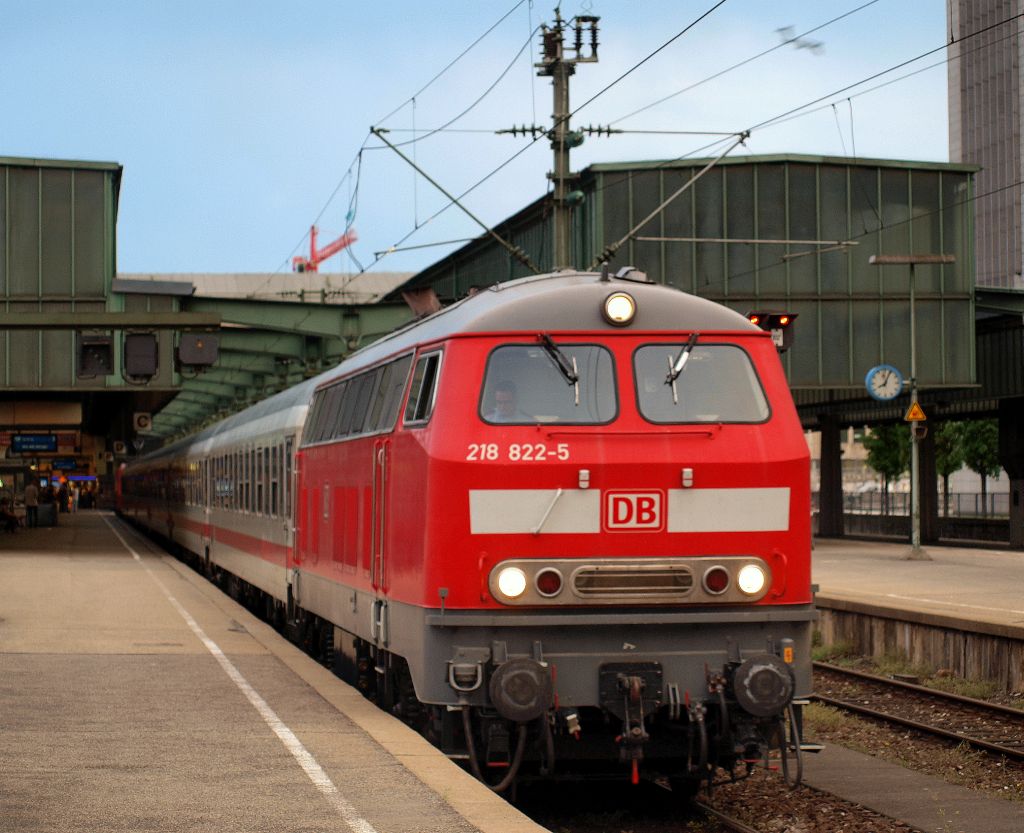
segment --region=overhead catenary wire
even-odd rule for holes
[[[570,118],[599,97],[606,93],[637,69],[680,37],[718,8],[724,4],[727,0],[720,0],[715,4],[632,67],[592,96],[582,105],[574,110],[567,118]],[[499,165],[464,191],[458,196],[460,200],[478,188],[545,137],[546,132],[536,136]],[[419,229],[414,229],[387,249],[367,268],[372,268],[381,258],[394,251]],[[423,224],[425,225],[452,206],[455,202],[449,202]]]
[[[819,97],[798,107],[789,109],[783,113],[752,126],[750,131],[763,129],[793,118],[802,117],[808,109],[823,100],[853,89],[866,83],[914,62],[945,48],[945,45],[928,51],[910,60],[901,62],[881,72],[873,74],[853,84],[845,86],[825,96]],[[460,194],[460,199],[466,196],[492,177],[509,164],[524,153],[544,136],[541,135],[530,141],[522,148],[490,172]],[[629,70],[621,75],[614,81],[573,111],[573,115],[609,89],[664,48],[681,34],[691,28],[693,24],[690,24],[683,30]],[[1011,21],[1022,15],[1016,15],[1006,20],[998,22],[963,37],[957,43],[961,43]],[[414,229],[386,250],[370,264],[369,269],[390,252],[395,251],[418,230]],[[686,158],[693,156],[709,147],[713,146],[718,143],[712,143],[666,162],[661,167],[667,166]],[[450,208],[452,203],[449,203],[437,212],[422,225],[426,225],[432,219]],[[868,93],[873,90],[864,90],[847,97],[850,98]],[[878,89],[901,79],[894,79],[873,89]],[[701,19],[720,5],[720,2],[699,18]],[[924,70],[919,70],[904,77],[908,77]],[[870,4],[866,4],[850,12],[856,11]]]
[[[759,125],[748,128],[746,132],[752,133],[756,130],[763,130],[810,115],[832,106],[831,102],[822,103],[812,109],[807,109],[818,103],[851,90],[870,81],[913,63],[944,48],[943,45],[869,76],[798,107],[792,108],[777,116],[766,120]],[[948,64],[951,60],[959,60],[968,55],[989,47],[989,44],[982,44],[969,50],[963,51],[956,55],[877,85],[851,94],[835,101],[841,101],[859,97],[907,79],[930,69]],[[672,159],[665,160],[649,170],[662,170],[703,152],[712,152],[721,142],[711,142]],[[964,36],[958,43],[962,43],[1024,16],[1023,12],[1005,19]],[[994,43],[1017,36],[1016,30],[1012,30],[998,39]],[[609,184],[602,187],[602,190],[612,186]],[[731,135],[738,135],[737,131]]]
[[[614,87],[693,28],[727,2],[729,0],[719,0],[685,27],[670,38],[661,45],[577,107],[571,112],[567,118],[571,118]]]
[[[422,176],[459,208],[514,257],[537,274],[541,273],[539,269],[522,249],[508,242],[464,206],[458,198],[453,196],[397,148],[383,136],[384,130],[377,128],[372,128],[373,134],[387,145],[414,168]]]
[[[745,141],[747,134],[741,134],[721,155],[706,164],[700,171],[695,174],[682,186],[674,192],[643,219],[631,229],[621,239],[606,247],[595,259],[589,269],[594,269],[599,265],[610,260],[622,246],[650,221],[659,214],[672,202],[688,189],[730,152]]]
[[[758,53],[672,93],[627,114],[613,120],[608,124],[615,124],[661,104],[763,57],[775,51],[792,44],[797,41],[877,3],[880,0],[870,0],[865,3],[825,22],[781,42],[770,48]]]
[[[507,75],[523,53],[529,46],[540,27],[536,28],[518,51],[513,58],[495,80],[481,95],[462,111],[439,127],[430,130],[408,141],[400,143],[395,143],[395,147],[401,147],[422,141],[446,129],[469,113],[489,95]],[[414,127],[412,132],[416,132]]]
[[[724,4],[725,0],[722,0],[711,7],[690,23],[629,69],[603,88],[574,110],[569,115],[570,118],[592,102],[600,96],[607,92],[656,55],[662,51],[691,29],[698,23],[716,10]],[[534,144],[547,135],[546,132],[537,135],[524,147],[482,179],[477,182],[459,196],[459,200],[466,196],[503,168],[509,164],[528,149]],[[871,2],[866,3],[846,13],[806,31],[792,40],[798,39],[827,26],[879,1],[877,0],[871,0]],[[733,136],[738,134],[734,131],[732,132],[698,131],[671,131],[683,135],[714,135]],[[398,251],[402,244],[415,230],[387,249],[377,253],[377,257],[371,267],[383,257],[390,253]],[[710,77],[704,80],[709,80],[751,61],[780,47],[777,46],[763,52]],[[670,131],[629,131],[634,132],[666,133]],[[430,218],[431,220],[447,209],[450,205],[442,209]],[[778,46],[783,46],[791,41],[786,41]],[[686,157],[678,157],[675,161],[679,161]],[[711,143],[713,144],[705,147],[711,147],[718,143]],[[694,153],[700,152],[703,148],[693,152]],[[621,118],[620,120],[628,117],[628,115]],[[672,95],[678,95],[678,93]]]
[[[943,44],[902,62],[825,95],[817,97],[811,101],[747,128],[751,132],[781,122],[794,114],[820,103],[827,99],[850,90],[902,68],[911,65],[917,61],[948,48],[949,44]],[[1024,13],[1020,13],[984,27],[963,37],[958,43],[974,38],[1014,21],[1024,17]]]
[[[406,106],[430,87],[453,67],[521,6],[528,0],[520,0],[441,70],[400,105],[381,118],[376,120],[376,124],[382,124]]]
[[[424,92],[443,76],[521,6],[528,0],[519,0],[511,8],[411,96],[377,122],[383,122],[398,112]],[[316,226],[345,182],[353,167],[358,161],[361,170],[362,155],[371,134],[367,133],[353,161],[336,185],[331,194],[311,224]],[[274,271],[274,275],[286,268],[291,259],[308,238],[309,232],[307,231],[280,265]],[[361,268],[357,274],[361,274],[366,270],[359,263],[353,251],[349,251],[348,256]],[[350,203],[346,228],[351,225],[351,218],[354,212],[351,202]],[[358,183],[356,189],[358,194]]]

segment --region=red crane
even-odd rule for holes
[[[354,229],[350,229],[336,239],[319,250],[317,248],[317,228],[314,224],[310,231],[310,252],[309,257],[297,256],[293,258],[293,272],[318,272],[319,264],[350,245],[358,239]]]

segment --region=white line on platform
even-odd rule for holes
[[[963,608],[988,611],[997,611],[1006,613],[1019,614],[1024,615],[1024,610],[998,608],[991,605],[981,606],[917,597],[913,597],[894,594],[884,594],[885,597],[907,601],[920,602]]]
[[[225,672],[251,703],[270,728],[279,738],[317,788],[340,815],[349,828],[356,833],[377,833],[376,829],[346,800],[313,756],[290,729],[247,681],[214,641],[209,638],[195,620],[170,592],[152,570],[144,563],[139,555],[117,530],[108,518],[103,519],[117,538],[160,588],[168,600],[217,661]]]

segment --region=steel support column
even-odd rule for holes
[[[832,416],[824,415],[819,418],[820,430],[820,474],[819,499],[818,535],[824,537],[842,537],[844,533],[842,481],[842,453],[840,427],[837,419]]]
[[[1024,549],[1024,397],[1002,399],[999,404],[999,460],[1010,479],[1009,536],[1010,547],[1017,549]]]
[[[937,425],[931,421],[926,436],[919,441],[920,506],[920,535],[922,543],[936,543],[939,538],[939,527],[938,512],[939,502],[935,452],[935,432]]]

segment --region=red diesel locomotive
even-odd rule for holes
[[[172,540],[229,588],[318,650],[340,675],[421,730],[499,790],[521,778],[622,767],[626,777],[663,777],[684,791],[721,769],[749,768],[775,748],[799,760],[799,701],[810,694],[811,627],[809,453],[771,336],[728,308],[630,274],[559,273],[499,284],[414,323],[350,356],[335,369],[128,465],[121,474],[122,513]]]

